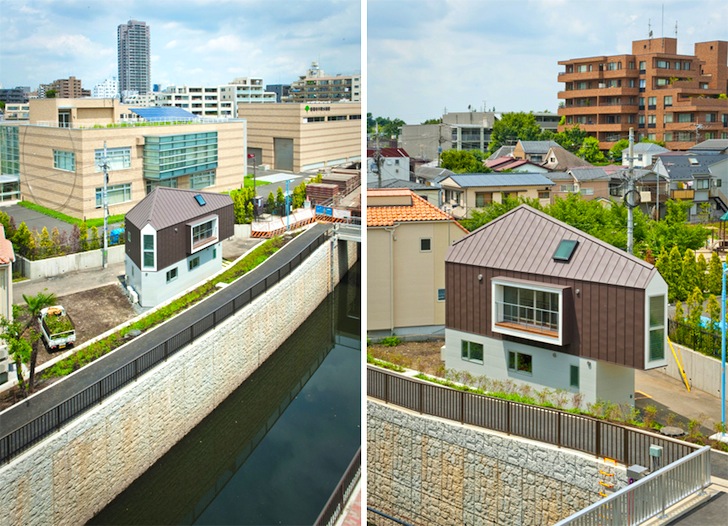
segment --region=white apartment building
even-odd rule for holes
[[[228,118],[235,117],[236,108],[230,100],[222,100],[219,87],[211,87],[169,86],[164,91],[156,93],[157,105],[161,106],[181,108],[200,117],[219,117]]]
[[[105,79],[102,83],[95,85],[92,89],[92,98],[103,98],[107,99],[114,98],[118,98],[119,94],[119,82],[115,79]]]
[[[236,112],[238,103],[276,103],[277,100],[275,92],[265,90],[265,86],[262,78],[252,77],[240,77],[234,79],[230,84],[219,87],[221,100],[226,101],[231,101]]]
[[[313,62],[307,73],[291,84],[289,95],[284,102],[295,102],[299,103],[320,102],[361,102],[361,75],[341,75],[331,76],[327,75],[319,67],[318,62]]]

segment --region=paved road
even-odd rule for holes
[[[16,204],[4,206],[0,209],[13,218],[16,226],[19,226],[22,221],[31,231],[35,229],[40,232],[44,226],[50,232],[55,228],[62,232],[64,231],[70,234],[73,228],[73,225],[29,209]]]
[[[62,402],[69,399],[107,375],[185,330],[198,320],[202,319],[233,299],[268,275],[284,266],[297,255],[301,248],[329,229],[330,225],[318,224],[298,236],[286,245],[271,258],[232,285],[221,290],[209,298],[154,329],[146,332],[117,351],[109,354],[81,369],[48,389],[42,390],[27,399],[24,403],[15,405],[0,414],[0,435],[4,435],[18,429],[30,421],[44,414]]]

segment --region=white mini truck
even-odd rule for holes
[[[63,349],[74,344],[76,340],[76,335],[74,325],[70,317],[66,312],[63,306],[57,305],[42,309],[40,316],[41,334],[49,349],[53,350],[58,349]]]

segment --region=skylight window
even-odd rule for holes
[[[554,261],[558,261],[569,262],[578,244],[578,240],[561,240],[559,244],[552,257]]]
[[[199,194],[198,194],[194,196],[195,199],[199,205],[200,206],[205,206],[206,204],[206,202],[203,196]]]

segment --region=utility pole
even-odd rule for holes
[[[632,126],[629,129],[628,171],[627,190],[626,196],[627,196],[626,202],[628,210],[627,231],[627,252],[632,255],[634,242],[633,238],[634,224],[633,212],[634,204],[633,198],[635,193],[634,186],[633,172],[634,150],[634,130]]]
[[[103,173],[104,175],[102,193],[102,201],[104,212],[103,237],[102,266],[104,269],[108,267],[108,219],[109,215],[108,202],[108,194],[107,190],[108,182],[108,169],[107,146],[106,141],[104,141],[104,150],[102,162]]]

